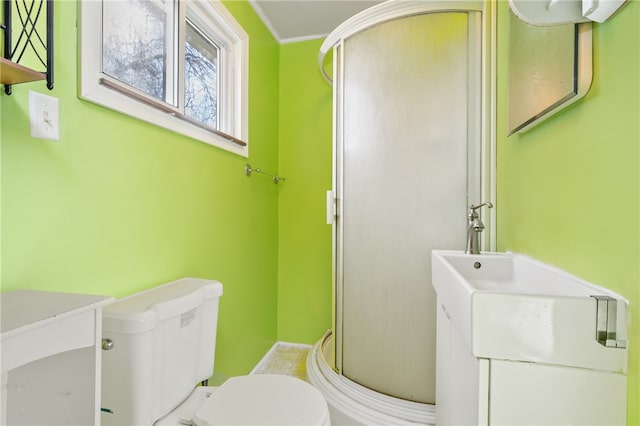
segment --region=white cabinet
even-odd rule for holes
[[[445,308],[438,299],[437,325],[436,372],[436,416],[438,425],[488,425],[489,383],[489,360],[475,357],[466,347],[463,339],[458,329],[453,324]]]
[[[440,301],[438,301],[436,399],[437,425],[550,425],[569,424],[592,425],[626,425],[626,375],[622,373],[548,364],[499,359],[478,358],[473,355],[458,328]]]
[[[61,293],[27,290],[16,290],[0,293],[1,311],[1,351],[0,372],[2,377],[0,422],[4,425],[98,425],[100,418],[101,334],[101,307],[113,298],[103,296]]]
[[[626,425],[626,375],[603,371],[543,364],[500,360],[490,360],[490,390],[491,400],[489,411],[490,423],[494,425],[595,425]]]
[[[436,397],[437,425],[624,425],[626,421],[626,374],[627,370],[628,302],[608,289],[586,282],[559,269],[519,254],[509,253],[488,253],[469,255],[459,251],[433,250],[432,255],[432,282],[437,294],[438,306],[437,326]]]

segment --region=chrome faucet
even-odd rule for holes
[[[479,215],[476,210],[484,206],[489,208],[493,208],[493,204],[490,202],[486,202],[475,206],[471,204],[468,216],[467,243],[466,246],[465,253],[470,254],[479,254],[480,252],[479,236],[485,227],[479,217]]]

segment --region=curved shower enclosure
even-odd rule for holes
[[[435,396],[436,295],[431,285],[431,249],[465,249],[467,206],[492,197],[489,177],[491,136],[490,113],[491,2],[475,1],[394,1],[384,2],[349,19],[327,37],[318,57],[323,73],[334,85],[334,164],[333,197],[336,209],[334,228],[334,321],[332,332],[319,342],[309,360],[309,379],[323,391],[338,418],[343,416],[346,423],[379,424],[401,422],[433,423]],[[325,69],[325,55],[333,51],[333,79]]]

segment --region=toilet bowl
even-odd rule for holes
[[[218,305],[223,285],[216,281],[191,278],[185,278],[120,299],[104,307],[102,321],[103,341],[107,341],[102,354],[102,412],[101,421],[103,425],[194,425],[198,426],[227,425],[330,425],[328,405],[320,392],[308,383],[293,377],[277,375],[251,375],[230,378],[219,387],[196,386],[213,375]]]

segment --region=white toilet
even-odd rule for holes
[[[320,392],[311,385],[293,377],[278,375],[252,375],[231,378],[219,387],[197,386],[200,382],[207,380],[213,373],[219,298],[222,294],[222,284],[216,281],[191,278],[185,278],[120,299],[103,308],[102,395],[102,424],[123,426],[178,425],[330,425],[328,406]]]

